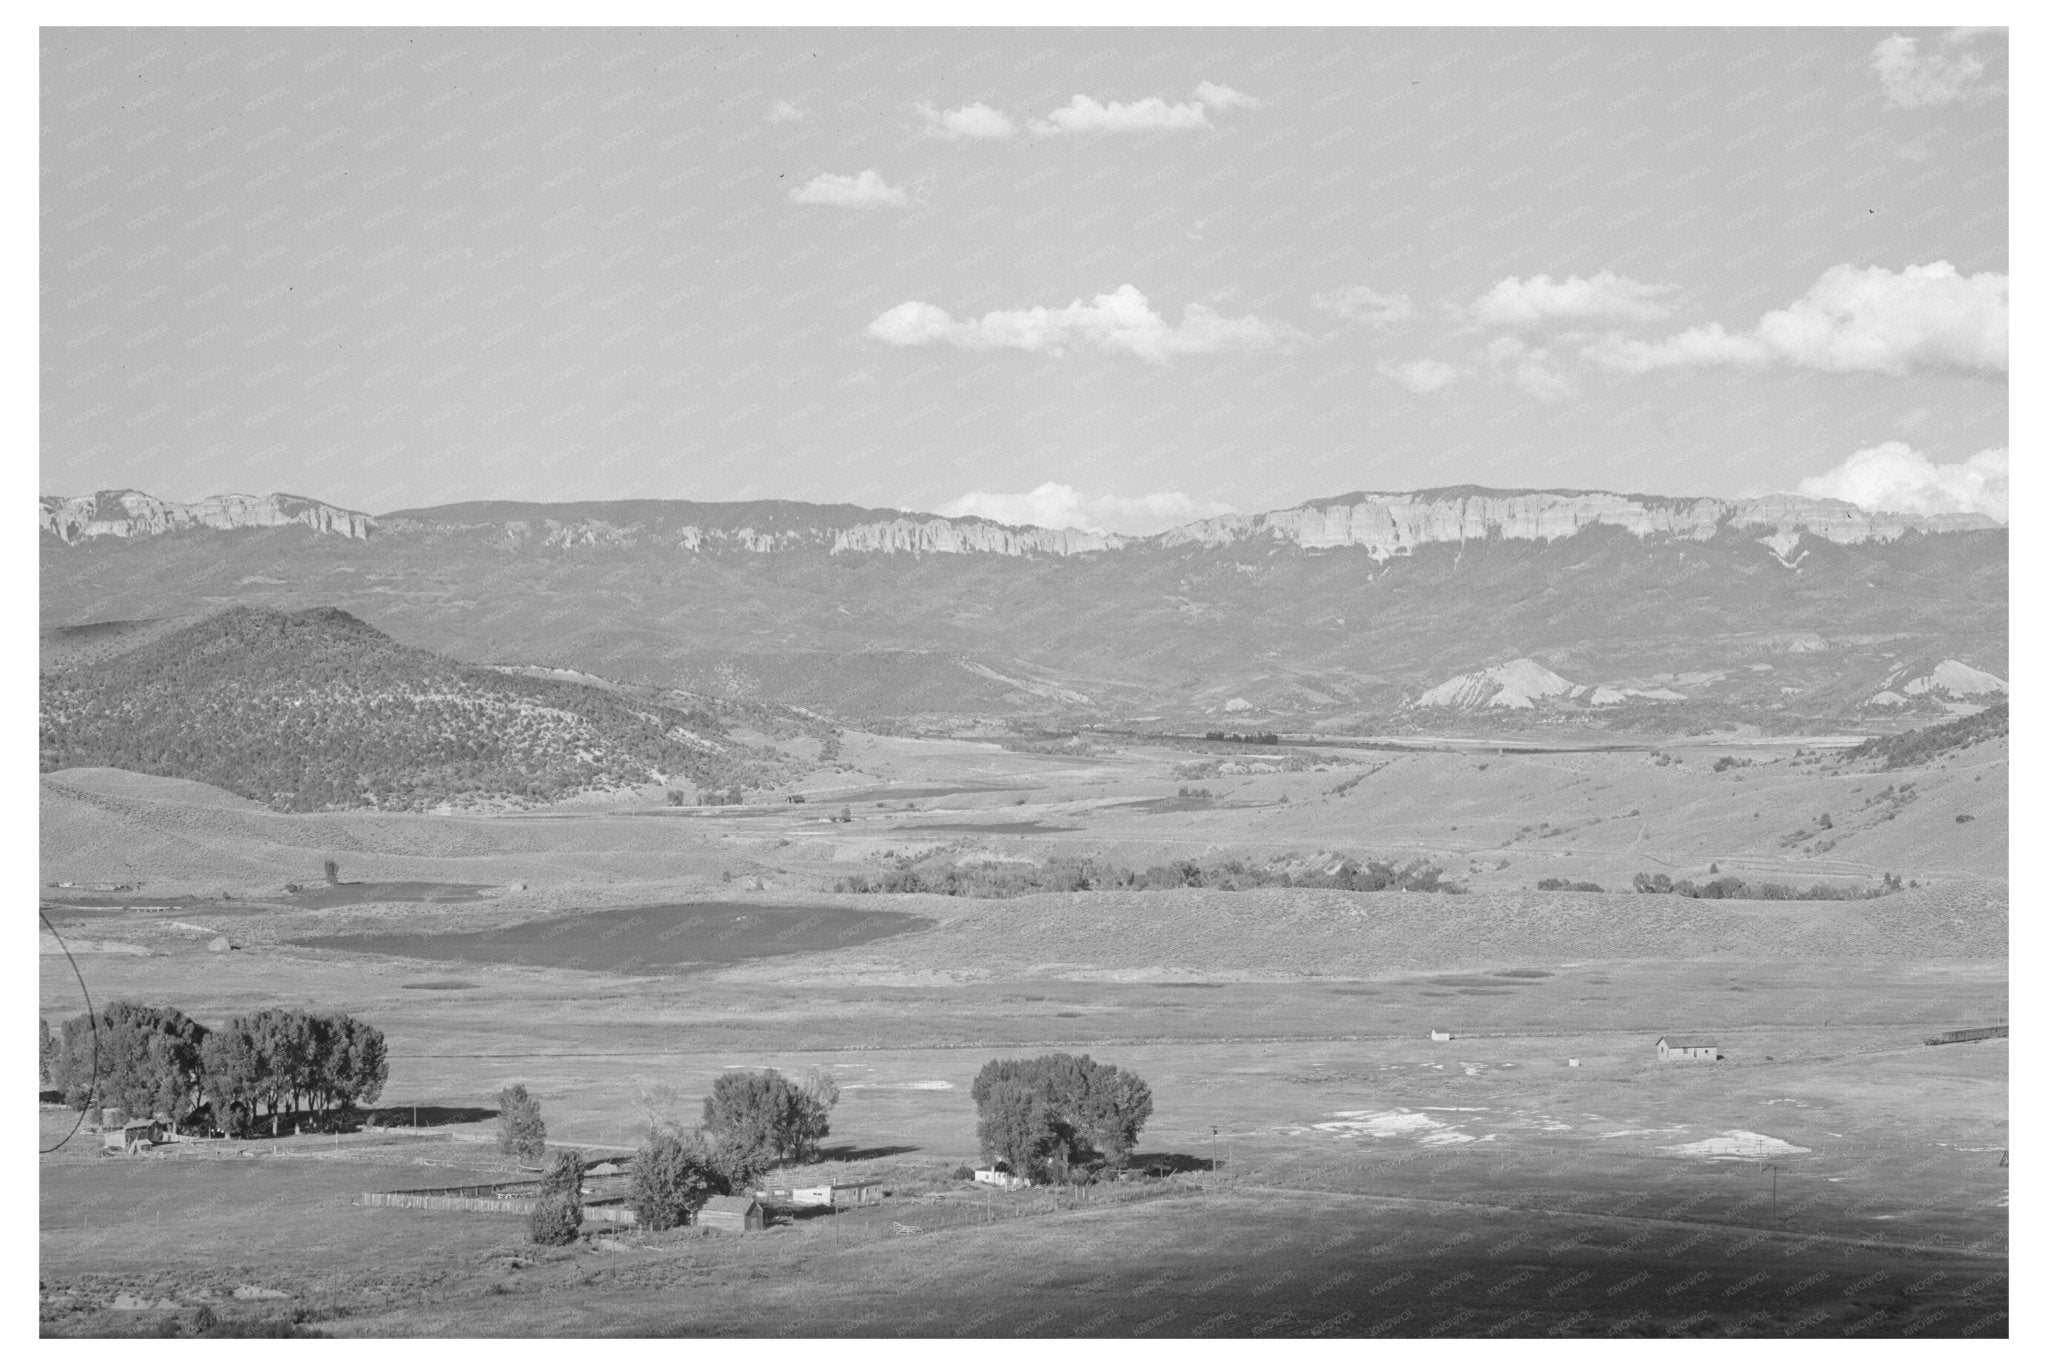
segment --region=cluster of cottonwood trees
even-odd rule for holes
[[[829,1076],[815,1069],[799,1083],[772,1069],[722,1072],[703,1101],[701,1125],[688,1128],[672,1120],[652,1119],[649,1138],[633,1160],[629,1201],[641,1226],[658,1231],[687,1224],[711,1196],[751,1190],[776,1163],[816,1160],[822,1140],[830,1134],[829,1115],[839,1098],[839,1089]]]
[[[230,1135],[241,1135],[266,1118],[272,1133],[301,1115],[322,1126],[342,1113],[376,1101],[388,1076],[388,1055],[383,1031],[344,1013],[265,1008],[210,1029],[173,1008],[122,1001],[66,1021],[49,1047],[46,1079],[75,1108],[118,1107],[132,1115],[164,1114],[180,1125],[205,1121]]]
[[[1135,1147],[1137,1136],[1153,1111],[1150,1088],[1136,1074],[1080,1056],[1056,1052],[1031,1059],[999,1059],[988,1062],[974,1080],[971,1092],[979,1115],[978,1134],[984,1153],[1007,1163],[1013,1173],[1039,1180],[1065,1180],[1124,1167]]]

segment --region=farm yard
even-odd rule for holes
[[[1201,778],[1217,799],[1181,800],[1186,751],[1121,748],[1075,761],[970,742],[847,735],[857,787],[738,809],[596,805],[532,816],[278,815],[196,785],[91,769],[45,777],[43,881],[141,884],[126,892],[44,889],[44,904],[98,1000],[164,1001],[207,1023],[282,999],[345,1011],[384,1030],[392,1062],[374,1133],[172,1144],[138,1157],[99,1157],[82,1135],[40,1165],[43,1330],[60,1335],[151,1334],[196,1318],[334,1335],[579,1333],[645,1335],[2004,1335],[2008,1039],[1927,1046],[1928,1037],[2007,1021],[2004,768],[1980,748],[1947,766],[1876,779],[1776,757],[1717,774],[1714,751],[1560,756],[1377,755],[1303,771]],[[494,1094],[516,1081],[543,1102],[550,1144],[621,1155],[646,1136],[637,1096],[660,1084],[694,1097],[730,1068],[827,1073],[842,1094],[819,1162],[773,1173],[774,1186],[881,1180],[885,1199],[832,1213],[779,1209],[764,1232],[650,1231],[591,1221],[575,1247],[532,1247],[510,1214],[364,1206],[363,1195],[532,1179],[492,1145]],[[1081,1051],[1142,1075],[1156,1100],[1126,1182],[996,1192],[954,1174],[980,1160],[971,1082],[988,1059]],[[838,878],[903,854],[961,863],[1090,857],[1137,869],[1176,858],[1427,857],[1468,886],[1463,894],[1206,887],[971,896],[833,893]],[[1634,870],[1705,876],[1710,863],[1770,881],[1867,885],[1887,871],[1919,884],[1872,900],[1718,901],[1624,891]],[[82,1009],[70,964],[45,932],[40,1003],[53,1023]],[[1852,812],[1869,800],[1896,861],[1856,861]],[[1660,1064],[1653,1045],[1661,1035],[1712,1037],[1724,1061]],[[1817,811],[1831,811],[1835,849],[1783,845],[1784,831]],[[1607,894],[1532,889],[1558,870],[1611,887]],[[1560,781],[1595,798],[1584,816],[1561,820]],[[46,1149],[75,1115],[44,1108]],[[354,887],[316,884],[327,856]]]

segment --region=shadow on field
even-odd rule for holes
[[[366,1111],[363,1127],[385,1129],[425,1128],[481,1122],[498,1118],[498,1109],[473,1106],[449,1106],[421,1105],[380,1108]]]
[[[916,1146],[883,1146],[864,1148],[851,1144],[820,1149],[820,1158],[827,1160],[851,1162],[892,1157],[914,1153],[922,1149]]]
[[[1160,1177],[1195,1172],[1208,1172],[1223,1164],[1206,1156],[1198,1156],[1182,1153],[1137,1152],[1131,1156],[1129,1168],[1149,1176]]]

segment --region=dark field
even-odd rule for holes
[[[930,927],[932,920],[899,912],[709,902],[627,908],[542,920],[484,932],[443,934],[367,934],[300,939],[295,946],[430,960],[509,964],[631,974],[695,970],[779,956],[855,946]]]
[[[311,885],[289,895],[288,903],[296,907],[321,909],[373,903],[461,904],[479,901],[489,887],[483,884],[443,883],[416,881],[386,881],[382,882],[344,882],[333,885]]]
[[[899,827],[901,833],[936,832],[996,835],[1029,835],[1075,831],[1079,826],[1058,825],[1035,821],[1019,821],[1003,823],[937,823],[906,825]]]

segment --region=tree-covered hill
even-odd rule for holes
[[[1927,765],[1946,755],[2009,736],[2009,703],[2000,702],[1981,711],[1943,723],[1868,740],[1843,754],[1844,761],[1873,760],[1885,771],[1906,767]]]
[[[334,607],[292,612],[236,607],[82,669],[43,674],[41,681],[41,768],[105,766],[205,782],[287,811],[546,803],[581,793],[682,780],[696,786],[760,785],[771,778],[776,755],[735,742],[711,710],[637,697],[571,682],[460,664],[426,650],[400,645],[364,622]]]

